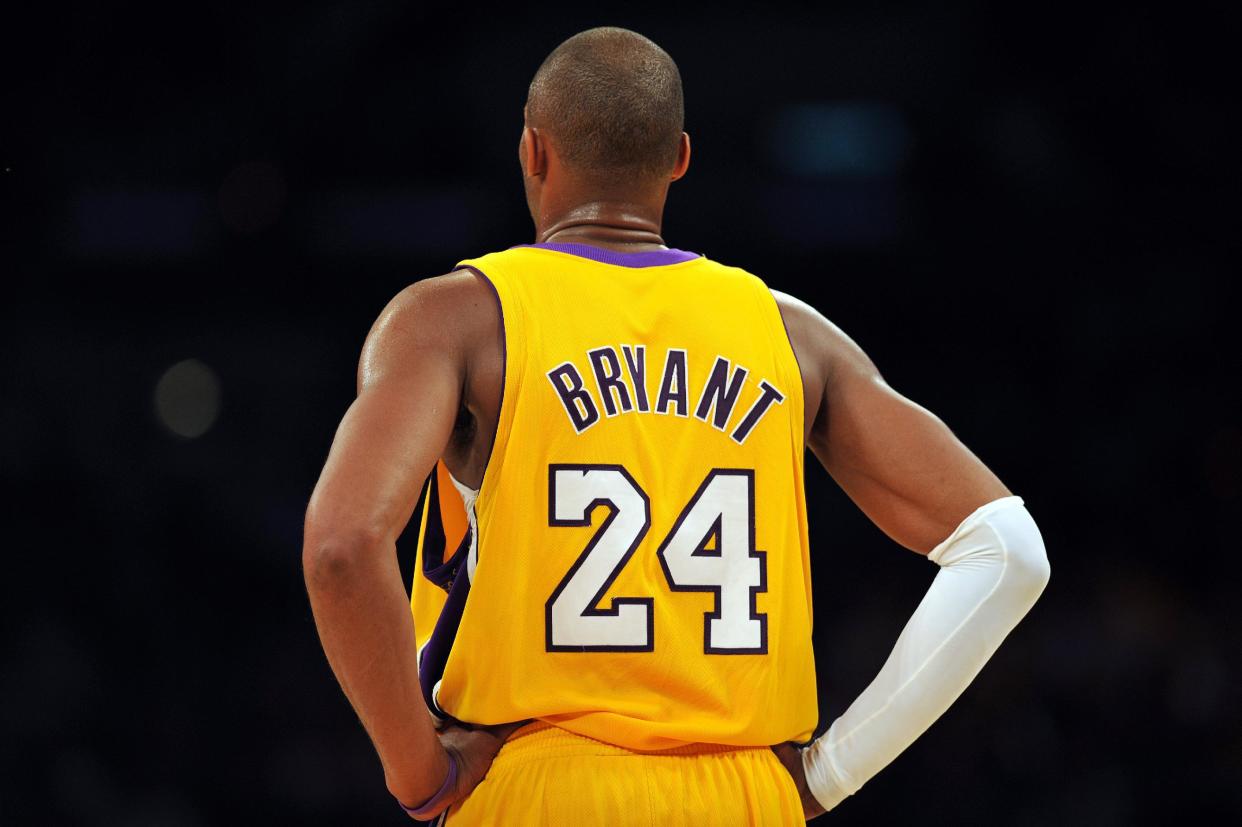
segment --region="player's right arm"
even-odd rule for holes
[[[878,676],[831,727],[796,759],[787,748],[778,752],[798,783],[808,818],[832,808],[895,758],[958,697],[1010,631],[1034,603],[1048,579],[1049,567],[1039,531],[1018,498],[933,414],[892,390],[860,347],[809,305],[777,292],[776,297],[802,372],[806,402],[807,444],[834,479],[879,528],[901,545],[931,558],[941,569]]]
[[[416,634],[396,555],[395,539],[405,527],[426,478],[448,444],[464,400],[470,402],[468,375],[478,360],[471,348],[480,348],[499,321],[488,288],[470,273],[457,273],[407,287],[382,313],[367,339],[359,365],[358,394],[340,424],[306,513],[303,561],[306,584],[317,629],[330,666],[377,750],[390,792],[408,809],[426,801],[420,818],[436,813],[468,793],[479,781],[513,725],[493,731],[451,729],[435,733],[419,685]]]

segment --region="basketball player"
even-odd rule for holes
[[[636,33],[605,27],[573,36],[546,58],[530,87],[518,153],[538,242],[462,262],[452,273],[407,287],[380,315],[361,353],[357,398],[344,417],[307,513],[303,566],[326,657],[378,750],[390,792],[416,818],[446,812],[448,824],[793,824],[836,806],[895,757],[955,700],[1041,592],[1050,571],[1038,530],[1020,501],[936,417],[891,389],[859,347],[809,305],[770,290],[755,276],[664,244],[660,221],[669,183],[683,177],[690,160],[678,70],[666,52]],[[883,532],[941,568],[878,676],[819,740],[811,632],[810,555],[802,473],[806,447]],[[394,545],[438,459],[450,473],[470,521],[461,552],[442,562],[450,594],[422,663]]]

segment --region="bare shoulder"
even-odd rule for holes
[[[359,387],[372,379],[410,364],[411,357],[437,355],[462,365],[474,346],[486,340],[487,334],[499,326],[499,309],[491,286],[474,271],[464,269],[413,283],[398,293],[379,314],[368,335],[359,367]]]
[[[477,316],[489,318],[498,315],[492,287],[473,270],[463,269],[443,275],[418,281],[406,287],[391,300],[377,320],[375,330],[386,330],[394,326],[402,328],[412,323],[421,328],[469,324]]]
[[[805,420],[809,439],[816,430],[822,432],[827,411],[827,397],[831,396],[833,386],[843,380],[861,377],[878,381],[879,375],[874,365],[858,345],[841,329],[808,303],[783,292],[772,290],[802,374],[805,402]]]
[[[863,361],[870,369],[874,367],[858,345],[840,328],[810,304],[789,294],[774,290],[770,290],[776,301],[795,351],[801,363],[804,358],[822,369],[825,375],[843,362],[848,363]]]

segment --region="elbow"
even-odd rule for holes
[[[1029,602],[1032,606],[1042,593],[1050,579],[1050,564],[1042,538],[1036,529],[1023,538],[1024,542],[1014,544],[1010,549],[1010,568],[1015,585],[1028,596]],[[1031,520],[1031,528],[1035,525]]]
[[[1030,553],[1023,558],[1020,565],[1020,575],[1026,588],[1031,595],[1032,602],[1041,595],[1050,579],[1050,564],[1044,546],[1040,544],[1037,552]]]
[[[1015,498],[985,518],[995,537],[995,547],[1001,551],[1004,561],[1001,576],[1003,589],[1010,594],[1015,606],[1022,605],[1028,610],[1043,592],[1050,578],[1050,565],[1043,538],[1033,518],[1020,500]]]
[[[360,567],[373,558],[386,539],[386,534],[376,529],[313,521],[308,517],[305,528],[302,556],[302,564],[307,588],[312,591],[321,590],[349,580]]]

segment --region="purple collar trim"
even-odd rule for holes
[[[623,267],[640,268],[677,264],[699,258],[699,254],[678,249],[672,249],[631,252],[619,252],[579,243],[546,242],[516,246],[556,251],[585,258],[599,262]]]

